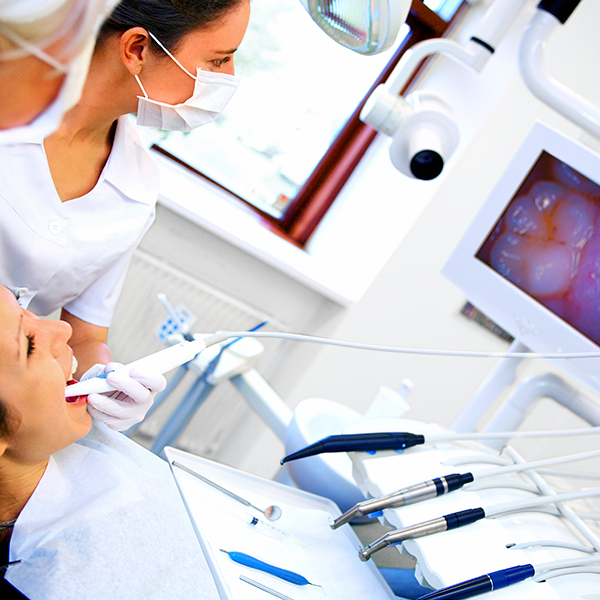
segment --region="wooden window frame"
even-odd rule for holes
[[[263,226],[300,248],[304,248],[309,239],[377,135],[377,131],[360,121],[359,115],[366,101],[375,87],[387,79],[404,53],[418,42],[429,39],[441,37],[451,29],[467,10],[464,1],[451,20],[447,22],[425,6],[421,0],[414,0],[407,21],[411,31],[347,121],[345,125],[289,205],[281,217],[276,217],[262,210],[156,144],[152,145],[153,149],[220,188],[239,201],[241,207],[256,215]],[[404,92],[422,69],[423,64],[415,72],[405,87]]]

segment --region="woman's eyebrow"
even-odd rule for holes
[[[235,52],[239,49],[237,48],[234,49],[226,51],[221,51],[217,50],[213,51],[217,54],[224,54],[224,55],[236,53]]]

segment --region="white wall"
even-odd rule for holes
[[[528,2],[482,74],[474,74],[445,59],[437,60],[420,85],[443,93],[454,107],[461,129],[461,146],[436,185],[410,181],[387,166],[387,140],[379,140],[349,185],[364,190],[364,207],[379,206],[368,190],[383,190],[409,209],[413,202],[427,207],[361,300],[346,309],[222,239],[160,206],[157,221],[142,244],[145,250],[179,265],[186,271],[273,314],[295,331],[387,345],[447,348],[505,349],[506,345],[458,314],[465,298],[439,274],[441,266],[534,121],[539,118],[579,138],[582,132],[533,98],[520,81],[516,60],[518,41],[538,2]],[[396,388],[403,377],[410,377],[416,385],[409,398],[412,408],[410,416],[449,425],[495,364],[491,359],[438,358],[384,354],[287,342],[275,367],[263,374],[292,406],[307,396],[327,397],[364,411],[380,384]],[[583,0],[570,21],[550,40],[548,69],[558,78],[593,101],[599,99],[597,25],[600,21],[600,4],[593,0]],[[238,429],[219,459],[249,471],[271,476],[284,449],[272,433],[252,420]],[[342,194],[332,213],[342,219],[348,194]],[[330,224],[327,219],[312,244],[323,244]],[[458,36],[467,39],[475,25],[470,21]],[[368,180],[375,171],[378,175],[377,187]],[[473,9],[471,21],[478,20],[478,11]],[[386,212],[378,216],[383,222],[390,217]],[[383,181],[381,165],[386,164]]]

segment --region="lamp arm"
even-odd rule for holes
[[[564,23],[578,4],[580,0],[573,0],[570,4],[570,12],[566,14],[557,14],[547,9],[552,2],[541,2],[536,13],[522,37],[519,53],[519,58],[522,78],[531,93],[555,110],[596,137],[600,139],[600,109],[559,82],[549,76],[545,69],[543,58],[547,39],[552,32],[560,23]],[[562,2],[563,6],[570,3]]]

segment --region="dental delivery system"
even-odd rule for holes
[[[521,511],[545,505],[590,497],[600,496],[600,488],[593,488],[585,490],[553,495],[543,496],[529,500],[522,500],[505,503],[485,508],[479,507],[456,512],[397,530],[391,531],[359,550],[359,556],[362,561],[368,561],[373,554],[390,545],[397,544],[406,540],[418,538],[460,527],[470,524],[485,518],[495,518],[513,512]]]
[[[468,472],[460,474],[456,473],[443,476],[403,488],[387,495],[366,500],[357,504],[333,521],[330,526],[334,530],[352,520],[384,509],[397,508],[429,499],[458,490],[466,484],[483,479],[513,473],[527,471],[548,466],[592,458],[600,455],[600,449],[587,452],[540,460],[522,464],[485,469],[474,473]]]
[[[556,437],[600,433],[600,426],[582,429],[526,432],[515,431],[507,432],[456,433],[425,435],[403,432],[384,432],[332,435],[327,437],[293,453],[286,456],[280,461],[282,465],[287,462],[324,453],[360,451],[393,450],[404,450],[411,447],[428,443],[463,441],[504,439],[522,437]]]
[[[162,374],[195,358],[200,352],[208,347],[222,342],[228,339],[228,335],[224,333],[217,333],[204,338],[182,342],[132,362],[119,368],[116,372],[124,371],[128,373],[135,368],[142,368],[154,371]],[[65,397],[82,396],[94,393],[104,393],[114,391],[113,387],[106,381],[106,373],[97,377],[67,386],[65,392]]]

